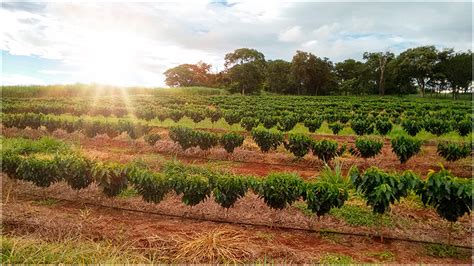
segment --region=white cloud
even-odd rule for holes
[[[287,42],[297,42],[304,38],[303,33],[300,26],[294,26],[292,27],[287,29],[280,33],[279,38],[280,41]]]
[[[43,85],[47,83],[41,79],[32,77],[24,75],[14,74],[2,74],[0,77],[1,85],[7,86],[8,85]]]

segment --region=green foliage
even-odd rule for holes
[[[155,145],[157,141],[161,140],[161,138],[160,134],[156,133],[149,133],[144,136],[144,141],[150,145],[150,146],[154,146]]]
[[[401,197],[407,196],[409,192],[418,187],[421,181],[416,175],[411,172],[406,172],[401,175],[398,175],[386,173],[372,166],[371,168],[367,169],[364,174],[360,174],[358,170],[354,168],[350,171],[351,180],[354,186],[363,196],[366,200],[368,205],[372,207],[374,213],[383,214],[395,201],[399,201]]]
[[[284,139],[284,137],[282,133],[278,131],[268,130],[264,129],[254,128],[251,133],[253,139],[259,147],[261,151],[266,153],[267,152],[273,149],[273,150],[277,148],[279,145],[283,143]]]
[[[294,174],[284,173],[273,173],[268,175],[265,179],[261,181],[260,186],[257,192],[260,198],[263,198],[265,203],[271,208],[276,209],[284,209],[287,205],[291,205],[295,201],[299,199],[304,189],[303,186],[303,180],[298,176]]]
[[[153,173],[145,169],[134,167],[129,174],[129,181],[142,197],[144,201],[149,202],[158,203],[162,201],[166,195],[170,192],[172,188],[172,184],[169,178],[165,175],[161,173]]]
[[[236,124],[240,122],[242,118],[241,114],[237,112],[233,111],[226,111],[224,114],[224,120],[230,125]]]
[[[396,137],[391,140],[392,151],[395,153],[402,164],[409,160],[412,156],[420,152],[421,148],[422,141],[412,137],[402,135]]]
[[[294,115],[285,115],[278,120],[277,129],[281,131],[286,132],[292,130],[298,122],[298,118]]]
[[[57,167],[57,172],[58,176],[65,180],[70,187],[75,190],[83,189],[87,187],[91,184],[93,180],[92,173],[92,168],[93,162],[84,157],[77,154],[71,153],[73,154],[62,154],[56,157]]]
[[[362,135],[368,134],[372,134],[374,130],[374,126],[371,120],[365,119],[356,118],[351,121],[351,127],[356,134],[361,136]]]
[[[275,126],[276,126],[278,122],[278,118],[275,116],[267,115],[265,115],[261,117],[260,120],[265,128],[270,129]]]
[[[328,126],[332,131],[334,135],[338,135],[338,134],[344,127],[345,126],[341,123],[339,122],[335,122],[328,125]]]
[[[251,131],[253,128],[258,126],[259,122],[260,121],[256,118],[250,117],[243,117],[241,121],[241,126],[247,131]]]
[[[208,150],[216,146],[219,142],[219,137],[217,134],[209,132],[203,131],[194,131],[193,135],[194,135],[195,142],[199,147],[200,149],[204,150]]]
[[[450,245],[436,244],[426,244],[425,247],[427,254],[433,257],[440,258],[449,258],[462,259],[466,259],[470,257],[471,256],[471,252],[467,250],[463,250],[459,248]]]
[[[472,197],[473,193],[472,186],[472,180],[460,179],[455,177],[446,169],[443,168],[437,172],[431,171],[428,175],[427,180],[424,184],[424,186],[419,189],[423,203],[434,207],[440,216],[450,222],[455,222],[465,214],[470,214],[472,207]]]
[[[321,126],[323,121],[321,118],[313,118],[315,117],[304,120],[304,126],[308,128],[309,132],[315,133],[313,132],[317,131]]]
[[[174,126],[169,128],[169,135],[172,140],[180,145],[183,150],[185,150],[192,147],[197,145],[196,141],[195,132],[190,128],[182,126]]]
[[[335,157],[339,155],[338,146],[337,142],[333,140],[328,140],[324,139],[322,140],[317,140],[312,143],[312,145],[311,149],[314,155],[316,155],[319,159],[324,161],[325,162],[329,162]]]
[[[306,135],[302,134],[290,134],[288,138],[288,142],[284,144],[286,149],[294,154],[296,157],[301,158],[303,157],[310,151],[313,141],[311,138]]]
[[[451,130],[450,123],[446,121],[439,119],[433,118],[429,118],[424,121],[424,128],[427,132],[440,136],[444,134],[449,132]]]
[[[127,169],[121,165],[116,163],[105,163],[99,162],[93,166],[92,171],[92,176],[95,182],[102,190],[104,194],[108,197],[113,197],[119,195],[123,190],[127,188],[128,182]]]
[[[198,123],[204,120],[206,116],[205,112],[203,110],[199,109],[192,109],[185,112],[186,116],[188,116],[194,123]]]
[[[393,126],[391,122],[387,119],[377,119],[375,125],[376,129],[380,135],[386,135],[391,131]]]
[[[458,122],[456,125],[456,130],[459,134],[461,136],[466,136],[472,132],[472,129],[473,125],[471,120],[469,119],[463,119],[463,120]]]
[[[383,140],[377,138],[369,137],[360,137],[356,139],[355,143],[355,147],[356,149],[351,152],[354,155],[359,156],[365,159],[369,158],[374,157],[380,153],[383,146]]]
[[[239,147],[243,144],[244,138],[244,137],[239,134],[235,132],[229,132],[231,133],[226,133],[222,135],[220,139],[220,143],[228,153],[232,153],[233,152],[235,148]]]
[[[355,226],[363,226],[372,227],[378,225],[379,219],[378,215],[374,213],[368,208],[363,206],[350,205],[346,204],[340,208],[335,208],[331,209],[330,214],[336,218],[344,220],[347,224]],[[382,215],[382,224],[386,226],[393,226],[393,220],[387,215]]]
[[[224,175],[217,175],[213,181],[213,193],[215,201],[220,205],[225,208],[229,208],[233,206],[238,199],[244,197],[249,187],[247,179],[243,177],[230,174],[226,174]]]
[[[404,121],[403,119],[401,124],[404,130],[411,136],[416,136],[418,132],[419,132],[422,130],[423,126],[419,121],[412,119],[405,119]]]
[[[316,182],[306,184],[306,187],[304,193],[304,199],[306,200],[308,208],[319,216],[325,215],[327,213],[333,208],[337,208],[341,207],[348,198],[348,191],[339,186],[337,183],[325,182],[318,181]]]
[[[472,146],[465,143],[459,144],[458,143],[440,142],[437,147],[437,153],[441,156],[446,160],[451,162],[456,161],[460,159],[465,158],[470,156],[472,152]]]
[[[54,159],[41,159],[34,156],[32,156],[22,159],[16,171],[18,176],[22,180],[31,182],[35,185],[41,187],[48,187],[52,184],[60,181],[58,173],[58,165]]]

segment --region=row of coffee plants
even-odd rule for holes
[[[348,186],[343,177],[322,178],[311,181],[305,181],[295,174],[283,173],[273,173],[262,179],[212,171],[208,169],[184,165],[174,162],[168,163],[162,167],[162,172],[154,172],[140,164],[126,164],[108,163],[92,161],[76,153],[57,153],[51,156],[37,156],[33,153],[21,154],[8,150],[2,152],[2,171],[12,179],[27,181],[41,187],[46,187],[64,180],[72,189],[79,190],[85,188],[95,183],[107,197],[114,197],[130,186],[134,187],[146,202],[159,203],[168,194],[172,192],[180,195],[183,203],[190,206],[196,205],[211,197],[223,208],[230,208],[250,190],[259,196],[270,208],[280,210],[299,200],[304,200],[311,211],[319,216],[326,214],[332,208],[341,207],[348,198]],[[453,223],[460,217],[471,211],[472,195],[472,181],[453,177],[450,172],[444,169],[438,172],[430,172],[426,181],[422,180],[411,171],[407,171],[400,174],[384,172],[376,168],[370,168],[362,173],[354,167],[349,173],[351,184],[363,197],[375,213],[383,214],[395,203],[412,191],[421,197],[424,204],[434,207],[441,217]]]

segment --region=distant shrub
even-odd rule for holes
[[[233,152],[235,148],[239,147],[243,144],[244,138],[244,137],[237,133],[233,132],[229,133],[227,133],[222,135],[220,139],[220,143],[228,153],[232,153]]]

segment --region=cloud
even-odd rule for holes
[[[98,78],[105,73],[110,76],[107,80],[127,84],[156,86],[163,85],[163,72],[168,68],[184,63],[194,63],[200,60],[213,64],[217,70],[223,70],[223,58],[226,53],[241,47],[251,47],[263,52],[267,59],[291,59],[297,49],[307,51],[336,62],[349,58],[361,59],[363,51],[379,51],[390,50],[397,53],[408,47],[423,45],[435,45],[439,48],[452,47],[458,50],[470,49],[472,36],[472,3],[344,3],[257,1],[236,2],[232,1],[192,2],[182,3],[3,3],[0,10],[1,38],[0,49],[14,55],[23,55],[61,61],[63,65],[60,69],[45,69],[40,73],[49,77],[44,80],[53,80],[50,76],[67,77],[72,82],[80,82]],[[102,61],[109,60],[119,75],[113,76]]]
[[[46,83],[43,79],[36,78],[29,76],[17,74],[2,74],[0,77],[1,85],[5,86],[10,85],[45,85]]]

